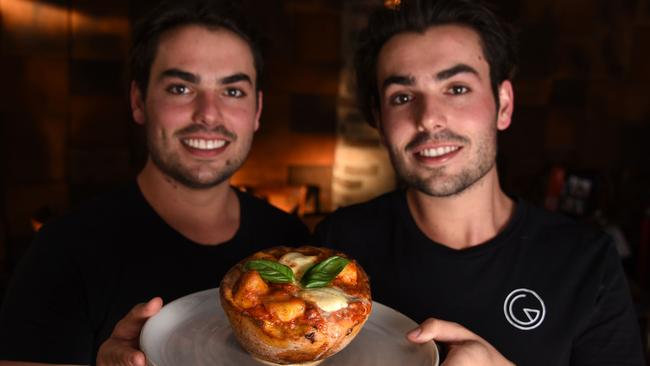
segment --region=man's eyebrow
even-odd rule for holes
[[[199,84],[201,80],[201,76],[189,72],[174,68],[165,70],[161,73],[160,80],[167,77],[178,78],[191,83]],[[219,80],[219,83],[224,85],[236,83],[242,81],[252,84],[252,80],[250,76],[244,73],[235,73],[235,74],[224,77]]]
[[[438,81],[443,81],[453,77],[454,76],[463,73],[469,73],[474,75],[480,79],[480,75],[476,69],[466,64],[461,63],[449,68],[438,72],[435,75],[435,79]],[[395,75],[391,75],[384,80],[382,84],[382,90],[384,90],[391,85],[395,84],[399,85],[408,86],[415,84],[415,79],[413,76]]]
[[[253,84],[252,80],[250,76],[244,73],[237,73],[232,75],[224,77],[225,78],[220,79],[220,83],[223,84],[231,84],[243,81],[247,82],[252,85]]]
[[[434,75],[437,81],[443,81],[453,77],[454,76],[463,73],[468,73],[473,74],[480,79],[480,76],[477,70],[470,66],[466,64],[461,63],[454,66],[450,68],[440,71]]]
[[[412,85],[416,82],[413,76],[393,75],[391,75],[384,80],[382,84],[382,90],[384,90],[389,87],[389,86],[394,84],[406,86]]]
[[[165,70],[161,73],[160,78],[161,79],[168,77],[172,77],[179,78],[183,80],[191,83],[198,84],[201,78],[197,75],[189,72],[174,68]]]

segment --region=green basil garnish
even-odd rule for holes
[[[326,286],[341,272],[350,261],[348,259],[338,256],[332,256],[313,266],[305,272],[301,280],[302,284],[304,288],[317,288]]]
[[[290,283],[295,282],[295,278],[292,269],[280,263],[268,260],[251,260],[246,263],[244,267],[247,270],[256,270],[264,280],[273,283]]]

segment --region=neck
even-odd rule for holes
[[[149,159],[144,168],[137,178],[138,184],[146,200],[164,221],[184,236],[197,243],[205,245],[215,245],[228,240],[234,235],[239,226],[239,201],[235,192],[231,189],[227,180],[213,187],[205,189],[194,189],[184,186],[165,174]]]
[[[433,197],[411,188],[407,192],[407,202],[417,225],[431,240],[454,249],[463,249],[481,244],[495,237],[507,225],[514,210],[514,202],[501,190],[494,166],[491,171],[478,181],[459,194],[447,197]]]

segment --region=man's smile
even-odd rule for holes
[[[209,139],[191,138],[187,138],[181,140],[183,144],[189,147],[194,149],[205,150],[211,150],[218,149],[224,146],[228,143],[226,140],[220,139]]]

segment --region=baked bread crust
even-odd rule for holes
[[[360,330],[370,314],[372,305],[368,277],[359,264],[345,255],[327,248],[305,246],[298,248],[276,247],[256,253],[233,266],[224,277],[220,285],[221,304],[231,323],[235,336],[244,349],[260,360],[282,365],[295,364],[314,364],[336,353],[348,345]],[[255,270],[246,271],[245,265],[248,261],[258,259],[277,261],[288,253],[298,253],[311,259],[315,264],[335,255],[351,260],[325,289],[336,294],[343,294],[346,300],[340,309],[328,307],[309,296],[312,292],[295,283],[276,284],[264,281]],[[322,306],[331,311],[323,310]]]

